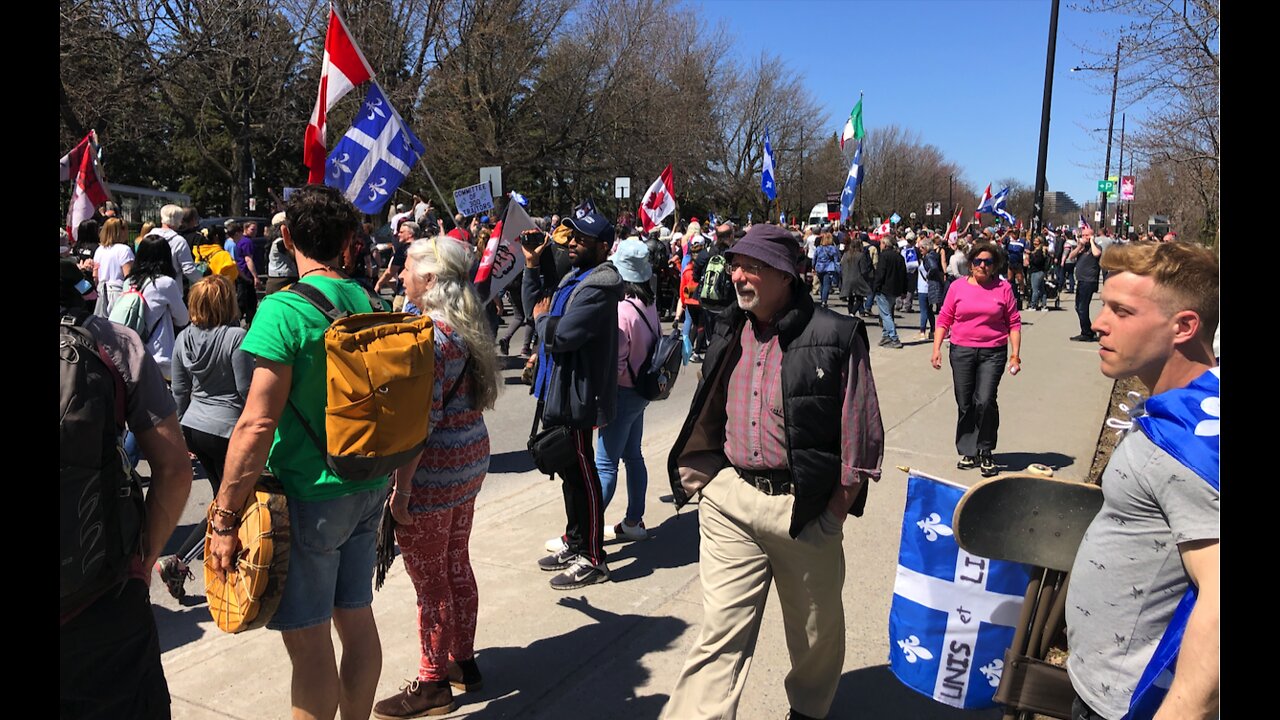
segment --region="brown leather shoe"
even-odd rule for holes
[[[415,679],[407,683],[396,695],[378,702],[373,709],[373,716],[382,720],[396,720],[419,717],[444,715],[454,710],[456,706],[453,701],[451,688],[448,681],[435,682],[423,681]]]
[[[482,676],[474,659],[459,661],[449,661],[447,668],[448,678],[452,687],[460,691],[473,692],[481,690],[483,686]]]

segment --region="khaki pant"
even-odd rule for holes
[[[700,576],[703,589],[704,616],[702,630],[687,659],[666,710],[667,720],[734,719],[750,666],[771,582],[776,579],[792,669],[784,681],[791,709],[812,717],[825,718],[834,697],[844,662],[845,628],[841,594],[845,569],[841,534],[826,534],[816,519],[794,540],[788,533],[794,499],[791,495],[769,496],[742,481],[731,467],[720,472],[704,489],[700,507]]]

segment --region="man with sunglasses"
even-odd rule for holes
[[[717,321],[691,408],[667,462],[676,507],[700,492],[700,575],[704,609],[703,628],[678,679],[665,715],[672,720],[735,717],[769,589],[776,578],[792,668],[784,682],[793,720],[825,717],[833,700],[844,660],[845,632],[842,588],[844,580],[843,523],[847,514],[862,515],[868,479],[879,479],[883,452],[883,428],[869,360],[867,333],[861,320],[817,307],[798,275],[799,247],[787,231],[775,225],[755,225],[727,251],[737,299]]]
[[[544,427],[568,426],[572,431],[576,461],[560,472],[567,515],[566,529],[558,544],[537,564],[545,571],[561,571],[549,582],[555,590],[569,590],[607,580],[609,575],[603,548],[603,495],[594,460],[593,428],[606,426],[615,416],[618,339],[617,303],[624,297],[621,275],[607,259],[614,237],[614,228],[597,212],[583,208],[563,220],[561,225],[571,231],[567,251],[573,270],[562,277],[554,294],[544,298],[541,257],[550,240],[534,248],[521,244],[527,262],[521,287],[526,308],[530,306],[541,345],[533,391],[538,398]]]

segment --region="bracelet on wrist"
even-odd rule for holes
[[[410,497],[412,492],[407,491],[403,491],[398,488],[393,488],[396,495],[404,497]]]
[[[238,518],[238,514],[230,510],[220,507],[215,501],[210,504],[209,513],[209,519],[212,520],[215,516],[227,518],[234,520]]]
[[[234,535],[238,529],[238,525],[234,525],[222,528],[220,528],[210,525],[210,529],[213,534],[219,536],[227,536]]]

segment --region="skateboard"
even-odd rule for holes
[[[1070,571],[1084,532],[1101,507],[1103,500],[1101,489],[1095,485],[1028,474],[1009,474],[983,480],[970,487],[956,506],[953,523],[956,541],[965,551],[987,558],[1008,560],[1065,572]]]

